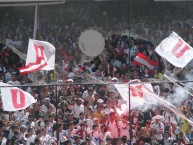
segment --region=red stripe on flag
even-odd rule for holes
[[[158,62],[153,61],[148,58],[147,56],[142,53],[139,52],[132,62],[134,64],[139,65],[146,66],[151,69],[152,69],[157,66],[158,66]]]
[[[34,47],[36,55],[36,62],[29,63],[28,65],[20,68],[19,69],[22,74],[26,74],[34,71],[39,70],[46,66],[47,64],[46,60],[45,62],[44,51],[44,47],[42,46],[38,46],[35,44],[34,43]],[[37,65],[38,67],[34,69],[35,68],[31,68],[31,69],[29,68],[34,66]],[[41,65],[41,61],[44,61],[43,65],[42,63]],[[40,54],[39,55],[38,50],[40,50]],[[31,70],[26,70],[29,69]],[[24,72],[21,72],[22,71]]]

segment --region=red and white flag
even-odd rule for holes
[[[128,85],[130,84],[114,84],[115,87],[120,94],[123,100],[127,102],[129,102],[129,89],[128,89],[130,86],[130,96],[131,108],[133,109],[137,108],[146,104],[146,105],[149,104],[154,104],[159,103],[155,100],[154,100],[145,93],[144,92],[145,90],[143,84],[140,83],[140,80],[133,80],[132,82],[136,82],[137,83],[132,83],[130,82],[132,81],[128,82],[132,84]],[[153,93],[153,88],[151,84],[146,84],[146,88],[147,86]]]
[[[30,39],[29,40],[28,49],[26,61],[26,66],[19,68],[20,72],[23,74],[40,70],[53,70],[55,65],[55,47],[51,44],[50,43],[45,41],[41,41]]]
[[[138,65],[146,66],[151,70],[153,70],[157,65],[158,67],[158,62],[153,61],[148,58],[145,54],[139,52],[136,56],[132,62],[133,64]]]
[[[138,80],[133,80],[139,82],[134,84],[130,84],[130,101],[131,109],[136,109],[136,108],[144,110],[146,109],[150,109],[152,106],[153,105],[162,105],[166,108],[174,113],[180,117],[184,119],[192,126],[193,126],[193,122],[189,119],[179,110],[173,105],[169,102],[160,97],[154,93],[152,85],[148,83],[140,83],[140,81]],[[129,84],[114,84],[115,88],[117,89],[124,101],[126,101],[128,105],[129,99]],[[121,112],[123,111],[119,110],[118,114],[123,113]]]
[[[4,83],[0,82],[0,86],[4,86],[2,87],[1,88],[1,95],[3,107],[4,111],[13,111],[20,110],[24,109],[28,107],[34,103],[36,103],[36,101],[34,97],[30,94],[27,92],[20,89],[16,87],[10,87],[11,85]],[[9,87],[6,87],[7,86]]]
[[[173,32],[168,36],[170,37],[165,38],[156,48],[155,50],[160,56],[164,58],[172,64],[177,67],[183,68],[185,66],[193,59],[193,48],[188,44],[180,37],[174,32]]]

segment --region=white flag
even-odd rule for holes
[[[10,87],[11,85],[0,82],[0,86],[10,86],[8,87],[1,87],[1,95],[3,107],[4,111],[12,111],[21,110],[26,108],[30,106],[31,104],[36,103],[36,101],[32,95],[27,92],[20,89],[16,87]]]
[[[160,56],[164,58],[172,64],[177,67],[183,68],[185,66],[193,59],[193,48],[188,44],[180,37],[174,32],[173,32],[168,36],[170,37],[165,38],[156,48],[155,50]]]
[[[133,80],[133,82],[139,82],[139,83],[133,83],[129,85],[129,84],[114,84],[115,87],[120,94],[124,101],[129,102],[129,87],[130,85],[130,95],[131,109],[135,109],[140,107],[140,108],[147,106],[149,106],[153,104],[157,104],[159,102],[155,99],[151,99],[153,98],[151,97],[145,93],[144,93],[146,89],[145,89],[143,84],[142,83],[141,85],[140,80]],[[146,84],[146,88],[147,86],[153,93],[153,88],[151,84]],[[131,83],[131,82],[132,81],[128,82]]]
[[[28,49],[26,62],[26,66],[19,68],[20,72],[24,74],[35,71],[40,70],[53,70],[55,65],[55,47],[51,44],[50,43],[45,41],[41,41],[30,39],[29,40]]]
[[[142,109],[144,112],[144,109],[151,109],[149,108],[153,105],[163,105],[163,106],[171,111],[188,122],[191,126],[193,126],[193,122],[189,119],[180,111],[173,105],[169,102],[158,96],[159,95],[154,94],[152,85],[147,83],[142,83],[138,84],[137,83],[133,84],[130,84],[130,101],[131,109],[137,109],[135,108]],[[129,84],[115,84],[115,86],[118,91],[123,99],[128,102],[129,98],[128,88]],[[118,113],[121,112],[120,110]]]

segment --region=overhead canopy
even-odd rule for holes
[[[17,2],[15,3],[22,2],[49,2],[60,1],[62,0],[1,0],[0,3],[14,3]]]
[[[1,7],[12,6],[33,6],[33,5],[35,6],[37,2],[39,6],[40,5],[49,5],[60,4],[64,4],[65,2],[65,0],[2,0],[0,1],[0,5]]]

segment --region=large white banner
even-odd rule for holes
[[[169,102],[160,97],[154,93],[153,88],[151,84],[140,82],[142,83],[136,84],[130,84],[130,93],[131,109],[139,108],[143,109],[146,105],[152,106],[150,105],[159,105],[157,104],[163,105],[163,106],[171,111],[188,122],[191,126],[193,126],[193,122],[189,119],[180,111],[173,105]],[[129,100],[129,84],[115,84],[115,86],[118,91],[123,99],[128,102]]]

